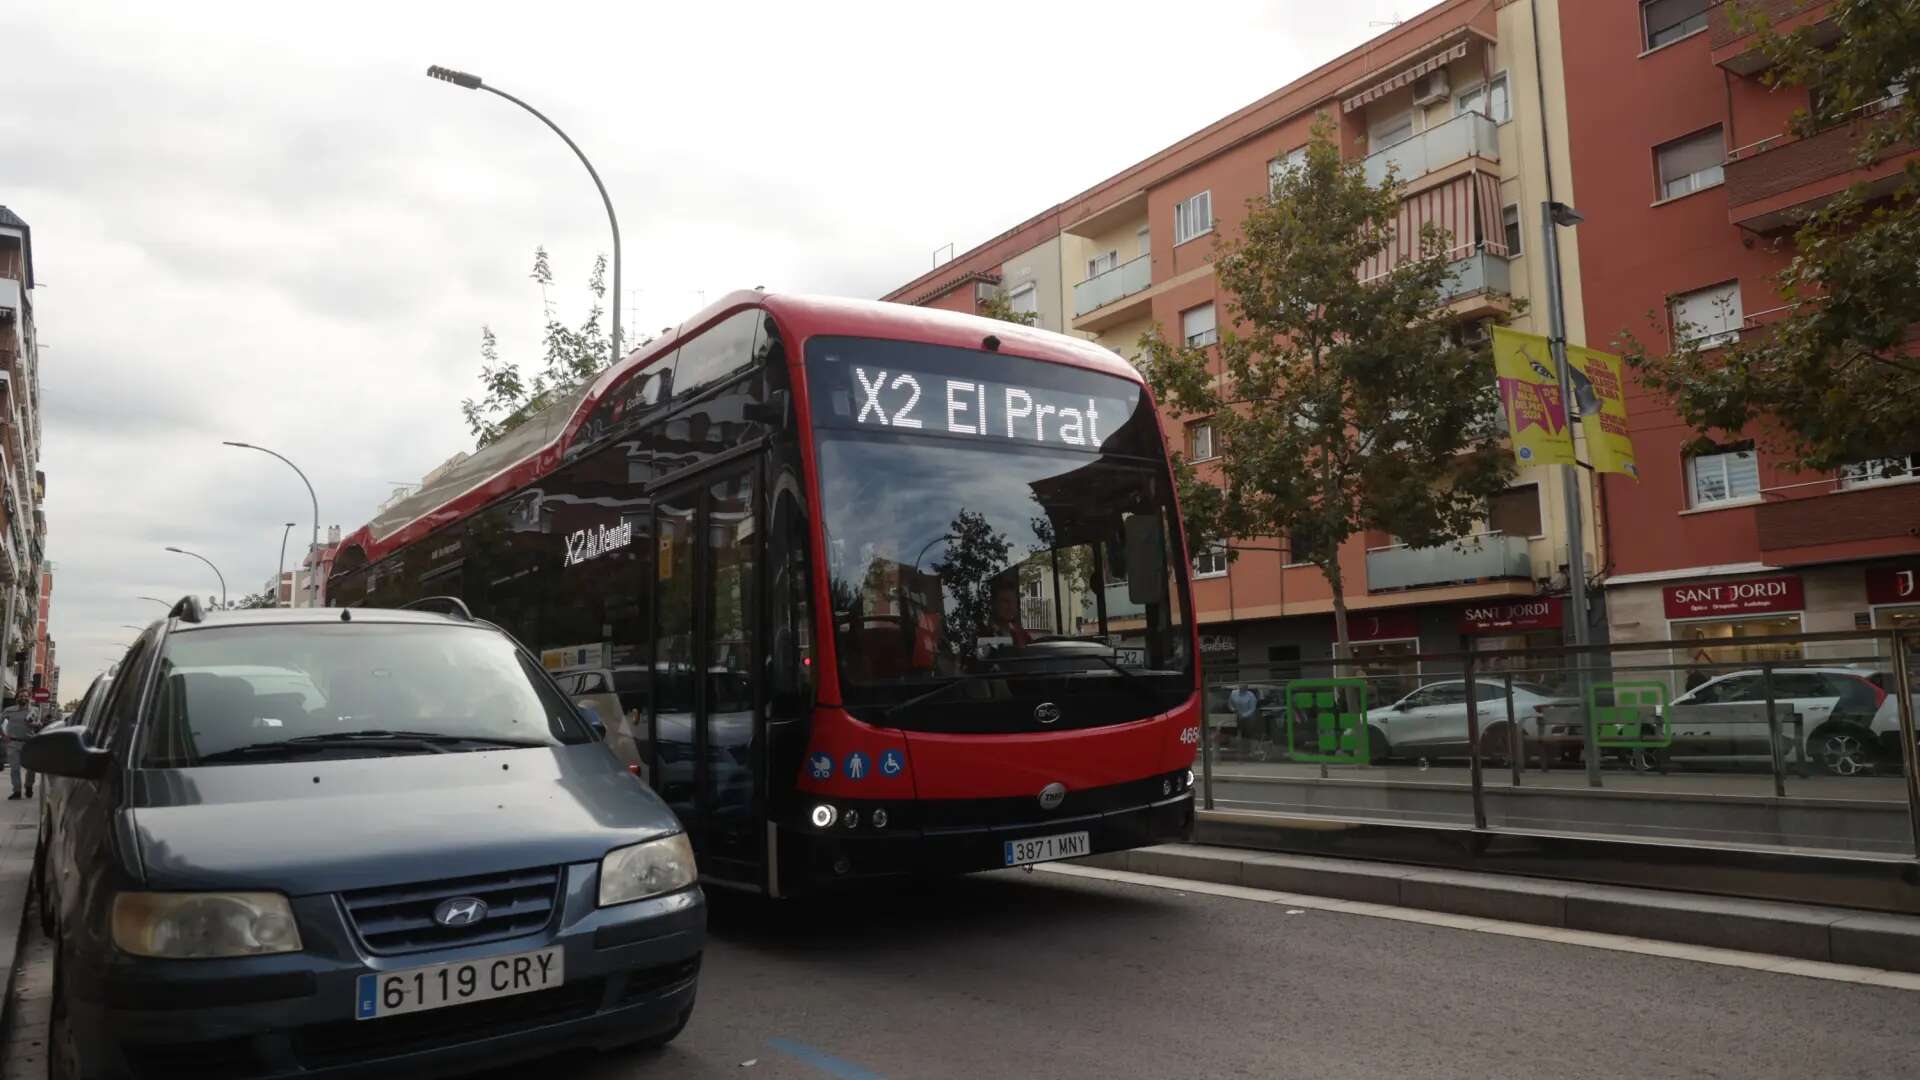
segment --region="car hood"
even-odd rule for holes
[[[664,804],[596,743],[546,748],[136,771],[127,814],[148,887],[175,889],[266,889],[297,896],[600,859],[610,849],[679,830],[678,822]]]

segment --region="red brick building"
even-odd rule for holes
[[[1760,79],[1768,64],[1750,36],[1734,30],[1727,5],[1704,0],[1609,1],[1562,4],[1566,106],[1579,209],[1585,216],[1577,264],[1588,344],[1603,347],[1630,331],[1652,351],[1665,350],[1680,332],[1718,343],[1756,332],[1785,313],[1772,279],[1790,258],[1791,231],[1806,212],[1855,181],[1884,186],[1913,153],[1896,154],[1870,171],[1854,169],[1851,151],[1864,119],[1801,138],[1789,133],[1789,117],[1808,103],[1805,89],[1769,89]],[[1688,450],[1695,436],[1663,401],[1642,391],[1629,395],[1630,421],[1641,477],[1605,479],[1607,608],[1614,641],[1698,637],[1725,660],[1799,654],[1797,649],[1742,649],[1735,639],[1756,634],[1920,625],[1920,456],[1828,475],[1793,471],[1738,433],[1728,433],[1712,454]],[[1807,24],[1829,33],[1830,3],[1764,0],[1781,29]]]

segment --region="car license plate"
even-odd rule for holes
[[[1008,867],[1088,855],[1090,848],[1089,831],[1071,833],[1009,841],[1004,841],[1004,865]]]
[[[356,1020],[372,1019],[522,994],[560,986],[564,978],[564,949],[555,947],[524,953],[392,971],[363,974],[358,977],[355,1012]]]

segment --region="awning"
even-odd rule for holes
[[[1410,84],[1421,77],[1455,60],[1464,58],[1468,51],[1468,42],[1461,41],[1443,52],[1430,57],[1411,67],[1346,99],[1343,104],[1343,111],[1350,113],[1392,92]]]

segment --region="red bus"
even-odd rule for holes
[[[1189,834],[1201,704],[1186,553],[1157,411],[1138,375],[1115,354],[1071,337],[977,317],[884,303],[783,296],[736,292],[430,482],[342,541],[328,590],[334,604],[392,606],[448,595],[516,636],[608,733],[608,744],[676,810],[691,835],[705,882],[782,896],[845,880],[982,870],[1138,846]]]

